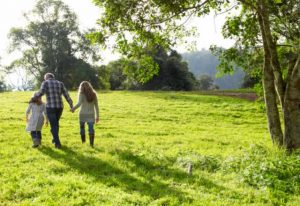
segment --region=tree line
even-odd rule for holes
[[[182,55],[173,50],[167,49],[159,45],[143,49],[144,54],[151,57],[154,62],[145,62],[151,64],[157,64],[156,72],[146,81],[141,81],[140,75],[143,79],[145,74],[139,75],[138,71],[146,70],[147,66],[142,68],[144,58],[132,58],[124,57],[107,65],[98,66],[94,63],[100,58],[98,51],[99,47],[91,45],[87,36],[92,31],[81,32],[78,26],[76,14],[71,11],[69,7],[60,1],[54,0],[49,1],[39,0],[34,9],[24,15],[28,24],[24,27],[15,27],[11,29],[9,34],[10,44],[10,52],[14,52],[18,51],[22,53],[22,57],[14,61],[9,65],[5,67],[6,73],[18,73],[19,77],[23,76],[18,86],[20,90],[30,90],[38,87],[43,78],[44,73],[49,72],[54,73],[57,78],[63,81],[68,89],[76,89],[80,82],[84,80],[90,81],[96,89],[107,89],[118,90],[122,89],[159,90],[199,90],[215,89],[222,88],[239,88],[242,72],[236,73],[233,77],[229,76],[220,78],[215,78],[218,59],[209,52],[205,50],[195,53],[187,53]],[[0,80],[0,91],[10,89],[3,80]]]

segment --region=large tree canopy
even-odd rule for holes
[[[196,79],[192,73],[188,71],[188,67],[187,63],[183,60],[181,55],[175,51],[171,51],[169,55],[163,48],[159,47],[152,51],[150,55],[159,66],[159,71],[157,75],[153,76],[154,77],[140,87],[142,89],[159,90],[184,90],[188,91],[196,88]]]
[[[21,58],[12,62],[8,69],[23,68],[32,75],[40,82],[46,72],[50,72],[54,73],[57,79],[64,81],[67,87],[75,89],[82,80],[89,80],[97,87],[98,81],[96,77],[97,72],[87,61],[96,57],[96,50],[90,46],[84,34],[79,31],[76,15],[61,0],[39,0],[33,10],[24,15],[28,23],[24,28],[12,28],[9,35],[11,41],[10,48],[11,51],[17,51],[21,52],[22,56]]]
[[[157,48],[148,49],[143,52],[146,53],[154,60],[158,67],[158,73],[154,74],[154,76],[146,82],[140,84],[140,74],[139,70],[143,68],[143,62],[135,61],[124,58],[111,62],[106,66],[106,70],[109,74],[109,78],[110,88],[113,90],[125,89],[136,90],[140,89],[145,90],[190,90],[194,89],[197,83],[195,78],[193,74],[188,71],[187,63],[183,61],[181,55],[174,51],[170,52],[169,54],[161,47],[155,47]]]
[[[89,36],[93,42],[104,43],[110,36],[115,35],[117,48],[126,55],[138,57],[142,48],[158,44],[168,49],[182,37],[193,33],[184,32],[184,22],[193,16],[204,16],[212,11],[219,12],[229,11],[234,8],[241,12],[237,15],[229,15],[228,20],[224,26],[224,37],[234,37],[237,41],[236,47],[220,53],[222,60],[221,67],[226,70],[230,70],[236,63],[246,69],[256,68],[262,76],[265,99],[270,132],[273,142],[289,149],[300,148],[300,111],[299,107],[300,99],[300,45],[299,41],[300,9],[299,0],[238,0],[234,1],[226,0],[152,0],[148,1],[138,0],[117,0],[113,1],[107,0],[94,0],[95,4],[102,8],[103,12],[98,22],[101,30]],[[279,109],[276,99],[278,99],[283,112],[284,132],[282,130],[279,115]],[[281,49],[280,45],[286,45],[285,49]]]

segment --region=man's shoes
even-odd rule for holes
[[[32,148],[35,148],[39,146],[39,139],[35,138],[34,137],[33,142]]]
[[[60,149],[61,149],[61,144],[55,144],[55,148]]]
[[[34,144],[33,143],[32,148],[36,148],[40,145],[38,144]]]

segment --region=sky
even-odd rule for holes
[[[17,27],[24,26],[26,22],[24,20],[22,13],[30,11],[34,7],[36,0],[8,0],[1,4],[0,11],[0,65],[8,65],[15,57],[7,54],[7,49],[9,44],[7,36],[9,31],[12,27]],[[196,41],[196,50],[207,49],[213,44],[227,48],[233,44],[233,40],[226,40],[222,37],[221,32],[221,28],[224,22],[224,16],[216,16],[212,14],[203,18],[190,21],[188,24],[190,26],[197,26],[201,35],[194,39],[188,39],[188,42]],[[96,21],[100,14],[100,9],[92,3],[92,0],[61,0],[65,3],[77,14],[80,28],[85,29],[91,28],[96,26]],[[119,56],[118,54],[114,54],[110,51],[103,51],[102,54],[103,60],[102,64],[107,64],[109,61],[117,59]],[[187,46],[179,45],[175,48],[179,53],[183,53],[188,51]]]

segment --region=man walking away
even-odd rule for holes
[[[63,105],[62,96],[63,95],[67,101],[71,109],[73,107],[73,103],[63,83],[59,81],[54,78],[54,74],[50,73],[46,73],[44,76],[44,80],[41,85],[40,91],[36,93],[36,96],[41,96],[45,94],[46,96],[46,111],[48,119],[50,123],[51,128],[51,132],[53,137],[52,143],[54,143],[56,148],[60,149],[61,148],[61,144],[59,136],[59,121],[62,114],[63,109]]]

